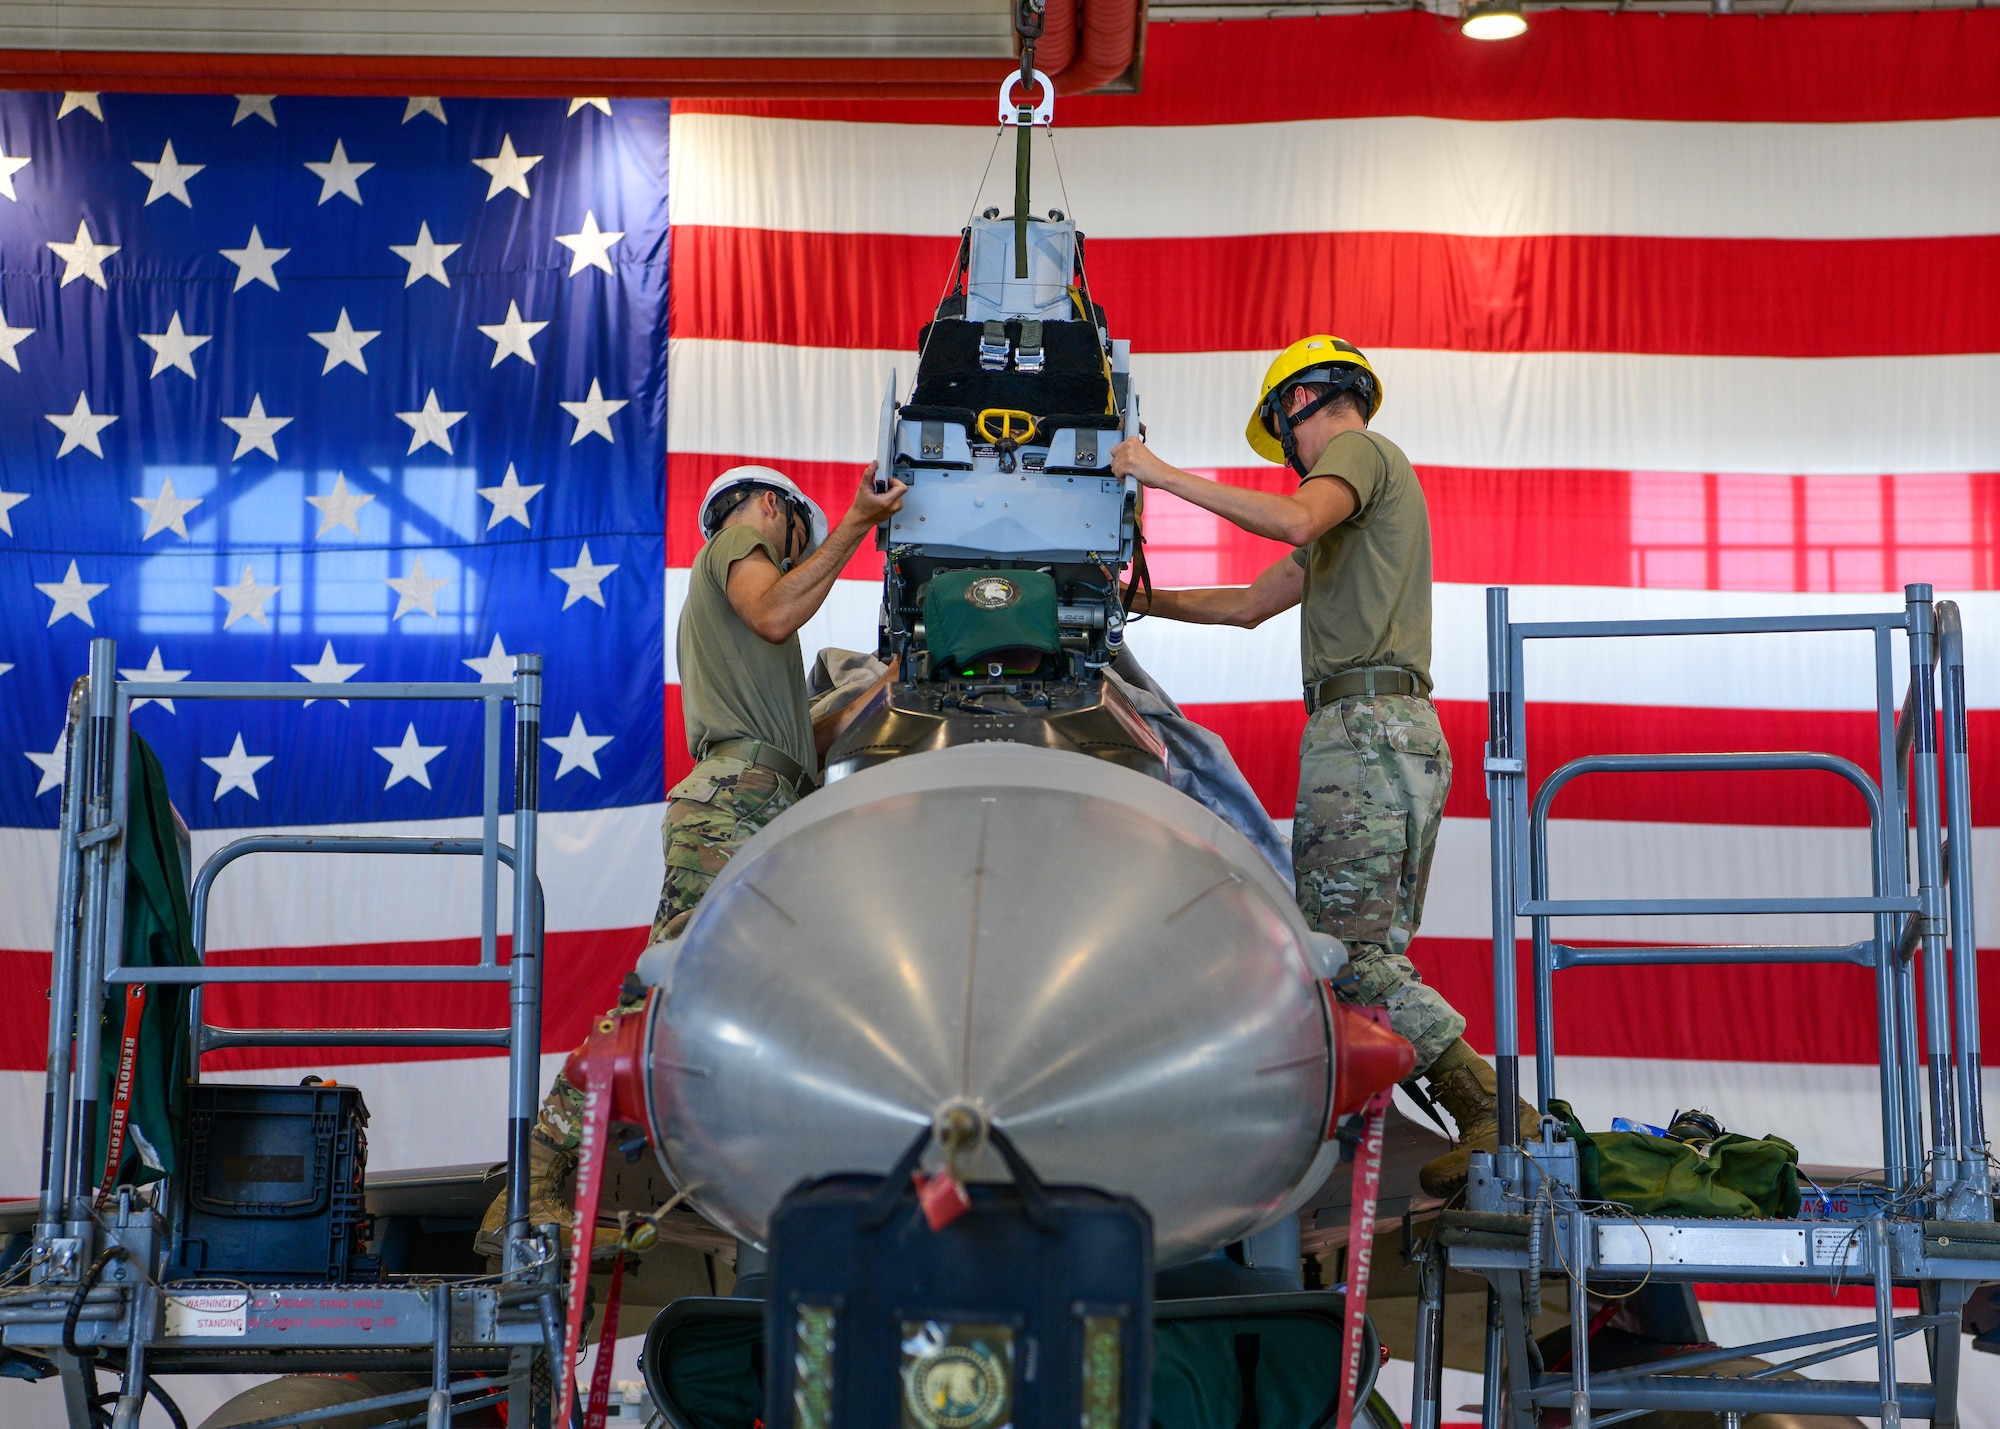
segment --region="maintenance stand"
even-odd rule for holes
[[[4,1344],[54,1360],[61,1374],[69,1429],[94,1429],[109,1417],[117,1429],[136,1425],[143,1400],[163,1374],[430,1371],[431,1387],[279,1417],[268,1424],[297,1425],[407,1405],[399,1424],[442,1429],[460,1412],[505,1401],[512,1424],[546,1423],[548,1370],[561,1351],[561,1285],[555,1227],[529,1227],[525,1163],[539,1092],[543,909],[536,870],[542,657],[519,655],[512,683],[182,683],[175,699],[477,701],[483,709],[482,830],[480,838],[255,835],[228,842],[206,859],[190,886],[195,966],[124,965],[131,704],[154,688],[115,681],[115,642],[97,638],[68,714],[49,1031],[42,1190],[24,1287],[0,1291]],[[508,1054],[508,1246],[498,1274],[252,1283],[229,1279],[176,1279],[167,1210],[180,1190],[170,1181],[103,1194],[91,1181],[100,1111],[110,1093],[98,1076],[104,1008],[133,984],[191,986],[189,1080],[199,1082],[201,1053],[224,1048],[329,1046],[497,1048]],[[479,961],[462,964],[332,965],[306,962],[209,965],[205,945],[210,896],[221,871],[244,856],[290,853],[478,857],[482,875]],[[487,1028],[221,1028],[204,1021],[201,989],[214,983],[505,983],[511,1007],[507,1026]],[[503,708],[515,707],[513,845],[500,842]],[[499,960],[499,865],[513,872],[511,957]],[[99,1394],[99,1368],[117,1376],[116,1391]]]
[[[1981,1092],[1963,638],[1957,608],[1914,583],[1900,612],[1770,618],[1514,623],[1505,588],[1488,589],[1489,740],[1485,762],[1490,797],[1493,934],[1501,1151],[1474,1155],[1465,1208],[1445,1210],[1421,1284],[1413,1429],[1439,1426],[1443,1268],[1473,1272],[1489,1282],[1483,1421],[1490,1429],[1533,1429],[1544,1410],[1567,1411],[1574,1429],[1604,1426],[1659,1409],[1717,1413],[1734,1429],[1748,1412],[1873,1416],[1892,1429],[1906,1416],[1956,1426],[1963,1306],[1974,1287],[2000,1278],[2000,1228],[1995,1225]],[[1552,974],[1567,967],[1841,962],[1875,970],[1884,1173],[1881,1180],[1808,1199],[1799,1219],[1677,1219],[1581,1200],[1578,1148],[1548,1111],[1554,1090]],[[1525,648],[1528,641],[1825,633],[1872,634],[1881,781],[1850,760],[1822,752],[1601,754],[1574,759],[1549,773],[1529,798]],[[1868,808],[1872,887],[1864,897],[1563,899],[1550,896],[1549,809],[1563,787],[1587,773],[1822,771],[1847,780]],[[1849,1279],[1873,1283],[1874,1321],[1729,1349],[1701,1348],[1642,1365],[1592,1371],[1590,1292],[1611,1299],[1642,1283],[1838,1284]],[[1866,913],[1873,936],[1847,945],[1578,947],[1552,939],[1556,917]],[[1532,934],[1539,1132],[1520,1147],[1515,919],[1527,918]],[[1565,1278],[1571,1309],[1567,1364],[1548,1369],[1530,1331],[1545,1276]],[[1874,1346],[1874,1382],[1777,1377]],[[1895,1342],[1921,1332],[1928,1352],[1929,1382],[1897,1382]],[[1892,634],[1907,639],[1909,686],[1898,715]],[[1891,1299],[1894,1286],[1916,1286],[1920,1313],[1897,1317]],[[1940,800],[1937,668],[1941,662],[1944,745]],[[1768,1363],[1729,1374],[1715,1368],[1755,1356]],[[1920,1012],[1915,971],[1920,955],[1924,973]],[[1925,1070],[1930,1138],[1924,1144]],[[1929,1067],[1919,1055],[1919,1015]]]

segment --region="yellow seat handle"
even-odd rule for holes
[[[1032,413],[1015,409],[983,409],[978,415],[976,423],[979,434],[991,443],[1009,442],[1017,445],[1028,440],[1034,432],[1037,420]],[[996,433],[989,426],[990,419],[998,419],[1001,429]]]

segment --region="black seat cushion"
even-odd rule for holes
[[[1042,416],[1038,424],[1038,435],[1041,440],[1046,440],[1056,431],[1064,428],[1115,431],[1120,429],[1122,419],[1115,413],[1098,412],[1090,414],[1062,413],[1052,413]]]
[[[969,439],[976,435],[976,425],[977,413],[968,407],[921,405],[913,402],[900,408],[899,415],[904,419],[923,422],[933,421],[960,425],[967,429]]]
[[[1103,352],[1096,328],[1081,322],[1043,322],[1044,368],[1040,373],[1023,373],[1011,367],[998,372],[982,369],[978,357],[983,324],[960,320],[942,320],[925,326],[919,337],[921,360],[912,401],[913,406],[969,408],[975,413],[992,407],[1026,411],[1039,417],[1055,413],[1103,413],[1109,408],[1110,386]],[[1006,323],[1010,345],[1019,343],[1020,323]]]

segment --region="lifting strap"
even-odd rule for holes
[[[584,1315],[597,1217],[604,1179],[603,1170],[608,1143],[617,1043],[615,1018],[605,1016],[596,1023],[587,1042],[584,1062],[585,1094],[578,1159],[567,1312],[567,1330],[557,1376],[556,1423],[558,1429],[570,1423],[575,1399],[573,1388],[576,1366],[583,1347]],[[613,1297],[607,1305],[605,1327],[607,1334],[615,1330],[618,1267],[614,1267]],[[599,1377],[606,1375],[615,1341],[601,1337]],[[593,1392],[593,1408],[602,1402]],[[622,1246],[617,1257],[622,1265]]]
[[[584,1420],[584,1429],[605,1429],[611,1393],[611,1381],[617,1336],[625,1257],[621,1246],[613,1264],[605,1305],[597,1358]]]
[[[1394,1090],[1388,1087],[1372,1095],[1358,1114],[1363,1118],[1363,1129],[1353,1168],[1341,1365],[1342,1380],[1335,1429],[1351,1429],[1363,1368],[1361,1361],[1365,1343],[1366,1302],[1380,1189],[1386,1115]]]

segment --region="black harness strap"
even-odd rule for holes
[[[790,554],[795,529],[802,519],[797,503],[781,492],[780,497],[784,502],[786,513],[786,537],[784,558],[780,563],[782,571],[789,572],[797,562]],[[806,529],[806,539],[802,546],[810,542],[811,528],[809,518],[805,521]],[[801,555],[805,554],[802,548]]]
[[[1235,1429],[1262,1429],[1262,1419],[1257,1390],[1257,1373],[1261,1357],[1261,1336],[1255,1333],[1245,1333],[1234,1336],[1234,1350],[1240,1385],[1240,1409]]]
[[[1127,585],[1124,599],[1122,603],[1124,616],[1128,622],[1144,616],[1134,616],[1133,611],[1138,598],[1143,593],[1149,611],[1153,594],[1153,587],[1145,551],[1145,538],[1142,525],[1135,521],[1135,537],[1132,568],[1132,579]]]

